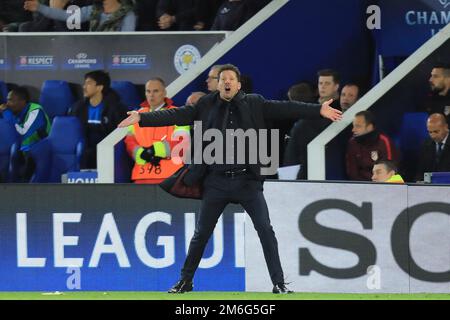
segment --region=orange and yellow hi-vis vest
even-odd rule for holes
[[[386,182],[391,183],[404,183],[404,181],[402,177],[398,174],[396,174],[389,178]]]
[[[131,179],[136,183],[142,183],[159,184],[167,178],[174,174],[177,170],[183,166],[181,155],[175,155],[179,159],[171,158],[171,151],[175,145],[182,142],[185,138],[190,138],[190,126],[184,126],[147,127],[140,127],[138,123],[128,127],[128,133],[125,139],[125,143],[127,151],[134,160],[135,164],[131,174]],[[154,167],[151,163],[148,163],[140,157],[144,149],[153,146],[155,151],[155,156],[162,157],[159,168]],[[142,108],[137,112],[150,112],[151,110],[146,100],[141,106]],[[159,110],[175,108],[170,99],[165,98],[166,105]],[[174,133],[182,137],[172,140]]]

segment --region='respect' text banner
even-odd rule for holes
[[[126,80],[138,84],[143,84],[152,77],[163,77],[166,83],[170,83],[197,63],[216,44],[225,38],[226,32],[209,32],[200,34],[192,33],[173,33],[94,34],[87,33],[81,34],[61,34],[55,33],[35,35],[13,34],[0,35],[0,79],[4,82],[30,86],[39,90],[44,80],[63,80],[73,83],[82,84],[85,73],[98,69],[102,69],[109,72],[113,80]]]

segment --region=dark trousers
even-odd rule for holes
[[[27,152],[19,152],[18,161],[18,176],[19,182],[28,183],[31,179],[34,173],[36,166],[35,162],[31,155]]]
[[[263,193],[262,183],[260,181],[253,179],[251,175],[245,175],[232,178],[217,174],[209,173],[204,182],[204,192],[200,212],[197,221],[193,238],[191,240],[187,256],[181,272],[182,279],[187,280],[192,280],[202,257],[205,248],[219,218],[227,204],[232,203],[240,203],[249,215],[258,234],[263,250],[266,262],[273,284],[285,282],[279,257],[277,240],[270,222],[268,208]]]

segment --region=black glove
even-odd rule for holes
[[[158,166],[162,158],[160,157],[155,156],[155,154],[154,147],[152,146],[148,148],[144,148],[144,150],[141,154],[141,158],[147,162],[148,162],[155,166]]]

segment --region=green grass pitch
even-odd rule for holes
[[[163,292],[95,292],[83,291],[75,292],[70,292],[0,292],[0,300],[450,300],[450,294],[432,294],[428,293],[412,294],[354,294],[332,293],[296,293],[285,295],[276,295],[271,293],[237,292],[192,292],[181,294],[170,294]]]

